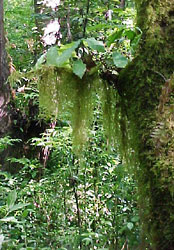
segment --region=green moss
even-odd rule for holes
[[[142,225],[145,230],[145,238],[149,238],[152,243],[154,249],[173,249],[174,242],[173,238],[174,222],[173,215],[174,211],[173,198],[174,169],[173,156],[174,149],[173,126],[173,99],[173,90],[170,92],[164,105],[164,113],[158,112],[159,104],[165,88],[165,82],[161,74],[167,79],[173,74],[174,57],[170,55],[174,55],[174,40],[173,31],[174,19],[173,12],[174,4],[169,1],[154,1],[137,1],[138,7],[138,24],[143,32],[143,36],[137,56],[129,66],[121,73],[119,83],[122,101],[122,110],[126,110],[125,115],[128,119],[127,126],[128,124],[126,146],[128,152],[127,156],[132,158],[134,163],[133,167],[139,183],[139,188],[140,204],[142,216]]]
[[[157,1],[153,0],[141,1],[137,0],[138,16],[138,26],[143,30],[143,38],[141,42],[137,57],[121,72],[119,82],[119,88],[120,98],[116,93],[106,82],[100,81],[98,75],[92,75],[86,74],[81,80],[69,70],[44,67],[40,70],[38,79],[40,95],[40,106],[47,115],[57,117],[59,113],[69,110],[73,129],[73,136],[74,150],[78,154],[82,151],[88,136],[88,129],[92,120],[93,108],[95,95],[98,90],[102,100],[103,106],[104,126],[109,143],[115,142],[118,146],[123,157],[127,158],[127,162],[129,163],[138,179],[139,187],[140,205],[142,217],[142,227],[146,230],[144,234],[153,244],[153,249],[170,250],[174,244],[173,232],[174,228],[174,205],[173,201],[174,183],[174,167],[173,158],[174,154],[173,107],[174,103],[172,93],[170,93],[168,101],[164,103],[164,113],[160,114],[158,108],[164,85],[164,80],[161,74],[167,79],[173,74],[174,56],[174,34],[173,36],[174,24],[173,5],[172,1],[162,0]],[[174,85],[173,79],[170,85]],[[144,249],[148,248],[144,245]]]
[[[51,68],[44,67],[40,70],[39,85],[39,101],[42,112],[48,116],[57,118],[61,114],[69,112],[69,118],[72,122],[73,134],[73,141],[74,151],[79,154],[83,149],[84,144],[87,140],[88,129],[92,121],[93,108],[94,100],[93,102],[94,94],[98,88],[97,86],[99,83],[99,78],[97,74],[90,75],[86,74],[82,80],[73,74],[71,70],[64,69],[58,68]]]
[[[88,139],[88,131],[93,120],[93,111],[96,104],[96,95],[100,97],[102,103],[103,117],[103,122],[105,134],[108,140],[108,146],[115,143],[115,145],[122,145],[118,142],[121,138],[117,136],[122,134],[117,132],[123,127],[119,121],[122,121],[120,114],[119,107],[117,109],[117,102],[119,102],[117,92],[106,82],[101,80],[98,73],[94,72],[92,75],[91,72],[85,74],[83,78],[81,79],[74,74],[71,69],[52,67],[48,67],[44,65],[39,70],[30,72],[26,74],[23,74],[15,72],[10,78],[11,83],[15,83],[21,81],[23,77],[26,77],[30,83],[34,82],[38,84],[39,92],[39,96],[40,116],[44,118],[55,119],[65,117],[71,121],[71,125],[73,129],[73,142],[74,152],[79,154],[83,151],[85,144]],[[115,126],[118,122],[119,126]]]

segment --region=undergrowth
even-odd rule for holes
[[[44,168],[37,159],[29,159],[25,158],[17,159],[10,159],[12,168],[14,163],[21,169],[20,172],[12,176],[3,172],[0,178],[1,186],[1,198],[2,202],[0,207],[1,213],[1,235],[4,236],[2,249],[82,249],[121,249],[125,243],[131,249],[135,249],[139,242],[139,218],[137,210],[136,183],[133,177],[119,158],[113,147],[108,151],[106,140],[104,136],[104,129],[101,124],[100,103],[98,103],[97,107],[94,111],[94,121],[92,127],[89,131],[89,136],[88,143],[83,151],[83,156],[79,159],[74,153],[72,139],[72,130],[68,122],[61,126],[46,131],[41,138],[33,138],[32,143],[33,147],[38,148],[38,147],[49,148],[51,152],[44,174],[40,177],[40,168]],[[5,212],[6,206],[10,199],[12,199],[16,191],[16,204],[27,204],[13,211],[7,217]],[[10,216],[14,217],[14,222],[6,219]]]

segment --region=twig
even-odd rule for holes
[[[90,0],[87,0],[86,14],[85,21],[84,19],[84,24],[83,37],[85,37],[86,33],[86,29],[88,21],[88,17],[90,4]]]
[[[126,246],[128,250],[127,243],[127,238],[125,242],[126,243],[124,243],[122,248],[120,249],[122,250],[126,249]]]

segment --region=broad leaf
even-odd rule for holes
[[[8,212],[9,213],[13,211],[15,211],[27,206],[31,204],[26,204],[20,203],[18,204],[17,204],[12,207],[11,208]]]
[[[90,48],[94,50],[97,50],[99,52],[105,52],[105,50],[104,45],[102,41],[98,41],[94,38],[89,38],[85,40]]]
[[[124,34],[128,39],[132,41],[135,37],[136,35],[135,31],[134,31],[130,29],[129,30],[125,30],[124,33]]]
[[[49,66],[53,66],[62,67],[64,63],[66,63],[68,59],[72,56],[72,54],[79,45],[80,43],[80,39],[79,41],[71,43],[69,48],[65,49],[60,55],[58,52],[58,47],[56,46],[49,49],[46,56],[47,58],[47,65]]]
[[[78,60],[74,62],[73,65],[73,73],[75,74],[82,79],[83,75],[85,74],[86,68],[86,64],[84,64],[82,60]]]
[[[17,198],[17,195],[16,190],[12,190],[14,191],[10,192],[7,198],[7,203],[8,209],[11,209],[14,205],[15,202]]]
[[[110,46],[113,42],[114,44],[115,40],[120,39],[122,36],[124,30],[122,29],[120,30],[118,30],[114,32],[108,37],[107,46]]]
[[[130,231],[133,227],[135,225],[131,222],[128,222],[130,223],[127,223],[127,227]]]
[[[128,59],[120,53],[118,52],[113,52],[113,54],[112,55],[115,66],[117,66],[119,68],[125,68],[126,64],[127,66],[128,60]]]
[[[108,24],[110,23],[105,24],[103,23],[99,23],[97,24],[92,26],[88,26],[87,29],[88,32],[102,30],[108,28],[108,29],[114,25],[112,24]]]
[[[48,51],[46,55],[46,62],[47,60],[46,64],[50,66],[57,66],[56,60],[58,56],[58,47],[56,46],[52,47],[48,50]]]
[[[16,218],[12,216],[13,217],[6,217],[2,219],[0,219],[1,222],[6,222],[19,223],[19,220],[18,222]]]

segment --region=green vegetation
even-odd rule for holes
[[[113,151],[108,153],[102,127],[99,125],[100,115],[96,113],[96,120],[90,133],[89,143],[84,152],[83,159],[76,158],[72,150],[72,140],[71,136],[72,132],[68,124],[54,129],[50,129],[40,138],[33,138],[32,143],[33,147],[48,147],[53,149],[46,169],[42,169],[42,167],[37,160],[24,158],[18,159],[14,158],[10,159],[11,167],[16,166],[21,169],[20,172],[12,176],[4,171],[1,175],[1,230],[4,237],[3,249],[80,249],[113,249],[114,247],[120,249],[126,241],[132,249],[138,245],[139,239],[139,218],[137,209],[136,184],[133,178],[118,158],[117,154]],[[13,207],[9,210],[9,204]],[[45,172],[41,176],[41,171]]]
[[[174,250],[173,229],[173,175],[173,76],[173,52],[174,45],[173,36],[174,18],[173,5],[169,0],[149,1],[135,1],[136,9],[133,1],[105,0],[26,1],[8,0],[5,4],[5,24],[8,41],[6,45],[11,75],[8,79],[12,94],[9,106],[12,125],[9,133],[0,139],[1,166],[0,179],[0,226],[0,249],[60,249],[64,250],[89,249],[112,250],[137,249]]]
[[[67,9],[60,6],[58,15],[63,15],[69,8],[71,16],[70,20],[71,32],[75,41],[66,44],[66,28],[62,38],[63,44],[49,47],[42,53],[38,46],[43,47],[40,37],[43,33],[39,25],[43,26],[46,19],[50,19],[50,8],[44,8],[42,13],[38,12],[31,2],[7,1],[6,8],[5,22],[9,40],[7,46],[8,51],[11,57],[10,61],[13,73],[8,79],[15,94],[12,104],[20,115],[22,121],[14,120],[15,131],[17,128],[20,140],[7,137],[1,139],[0,146],[4,153],[8,145],[11,152],[15,146],[21,152],[21,144],[25,145],[26,150],[22,150],[22,155],[9,154],[6,159],[11,173],[2,170],[0,179],[1,193],[1,219],[1,233],[0,244],[3,249],[120,249],[126,245],[133,249],[139,245],[140,239],[139,233],[140,229],[137,205],[137,186],[133,174],[119,155],[120,150],[121,138],[115,136],[120,129],[115,126],[116,121],[119,125],[121,120],[119,108],[115,108],[119,102],[119,97],[111,85],[101,77],[104,72],[109,72],[117,75],[119,70],[125,67],[129,60],[132,60],[136,44],[140,38],[141,32],[122,23],[122,19],[133,18],[135,12],[128,9],[115,11],[114,4],[110,7],[114,8],[114,19],[108,22],[102,13],[106,10],[102,2],[100,7],[94,2],[90,7],[91,12],[85,15],[84,20],[74,11],[78,4],[67,0]],[[43,121],[48,124],[41,134],[28,135],[33,122],[42,123]],[[82,22],[81,30],[84,38],[78,32],[80,22]],[[10,32],[15,28],[17,33]],[[26,14],[29,9],[31,15]],[[16,17],[18,22],[13,22]],[[57,14],[53,12],[53,16]]]

